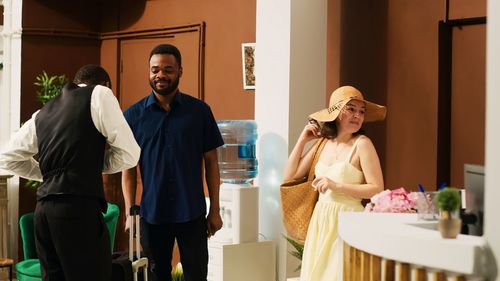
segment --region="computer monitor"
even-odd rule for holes
[[[465,212],[469,214],[475,215],[477,219],[474,224],[469,224],[469,234],[478,236],[482,236],[483,232],[483,225],[484,203],[484,166],[480,165],[470,164],[464,164],[464,186],[466,195],[465,206]]]

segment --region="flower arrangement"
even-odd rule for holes
[[[415,213],[418,195],[416,192],[408,192],[402,187],[394,190],[385,190],[375,195],[370,199],[370,203],[366,204],[365,211],[368,212],[375,212],[398,213]]]

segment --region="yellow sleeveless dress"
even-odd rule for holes
[[[300,281],[337,281],[339,265],[340,247],[338,240],[338,216],[339,212],[350,211],[363,211],[363,207],[360,200],[344,194],[331,192],[333,191],[328,190],[324,193],[320,193],[310,221],[304,247],[302,260]],[[326,165],[318,161],[315,168],[315,173],[316,177],[326,176],[333,181],[341,183],[360,184],[365,183],[364,173],[350,163],[352,156],[358,142],[361,137],[358,137],[355,142],[345,161],[333,163],[332,165]]]

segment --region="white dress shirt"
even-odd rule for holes
[[[129,126],[124,117],[117,100],[110,89],[100,85],[96,85],[92,93],[91,100],[91,114],[92,120],[97,130],[104,136],[109,147],[105,150],[103,172],[109,174],[118,172],[136,166],[140,155],[140,148],[137,143]],[[35,119],[39,111],[36,111],[32,116],[12,137],[7,145],[0,154],[0,168],[8,171],[18,176],[29,179],[41,181],[42,177],[38,162],[32,157],[38,153],[38,144],[36,132]],[[87,86],[84,84],[79,84],[80,87]]]

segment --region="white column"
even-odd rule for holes
[[[488,21],[487,26],[487,57],[486,100],[486,129],[485,170],[485,211],[484,234],[492,251],[493,258],[489,259],[491,272],[488,280],[500,280],[500,223],[498,219],[498,200],[500,197],[500,190],[499,186],[500,180],[500,148],[499,144],[500,142],[500,79],[497,79],[500,75],[500,2],[496,0],[489,0],[487,8],[488,13],[487,17]]]
[[[4,19],[2,35],[3,37],[3,59],[2,82],[0,94],[0,147],[3,147],[8,141],[12,133],[20,127],[20,110],[21,60],[22,0],[3,0],[2,4],[4,7]],[[10,240],[8,252],[10,257],[17,259],[18,215],[18,210],[19,178],[15,177],[8,180],[8,196],[9,232]]]
[[[257,0],[256,18],[256,59],[255,63],[256,73],[255,117],[258,127],[259,139],[257,145],[257,155],[259,163],[259,174],[255,184],[260,187],[259,226],[260,232],[265,238],[275,241],[278,246],[277,253],[277,276],[280,281],[286,280],[286,277],[297,275],[293,272],[299,263],[291,256],[287,254],[287,242],[280,236],[284,233],[279,195],[279,186],[282,180],[284,167],[289,154],[298,136],[306,123],[308,114],[325,107],[326,63],[326,26],[327,0],[311,0],[307,1],[293,0],[288,1],[278,0]]]

